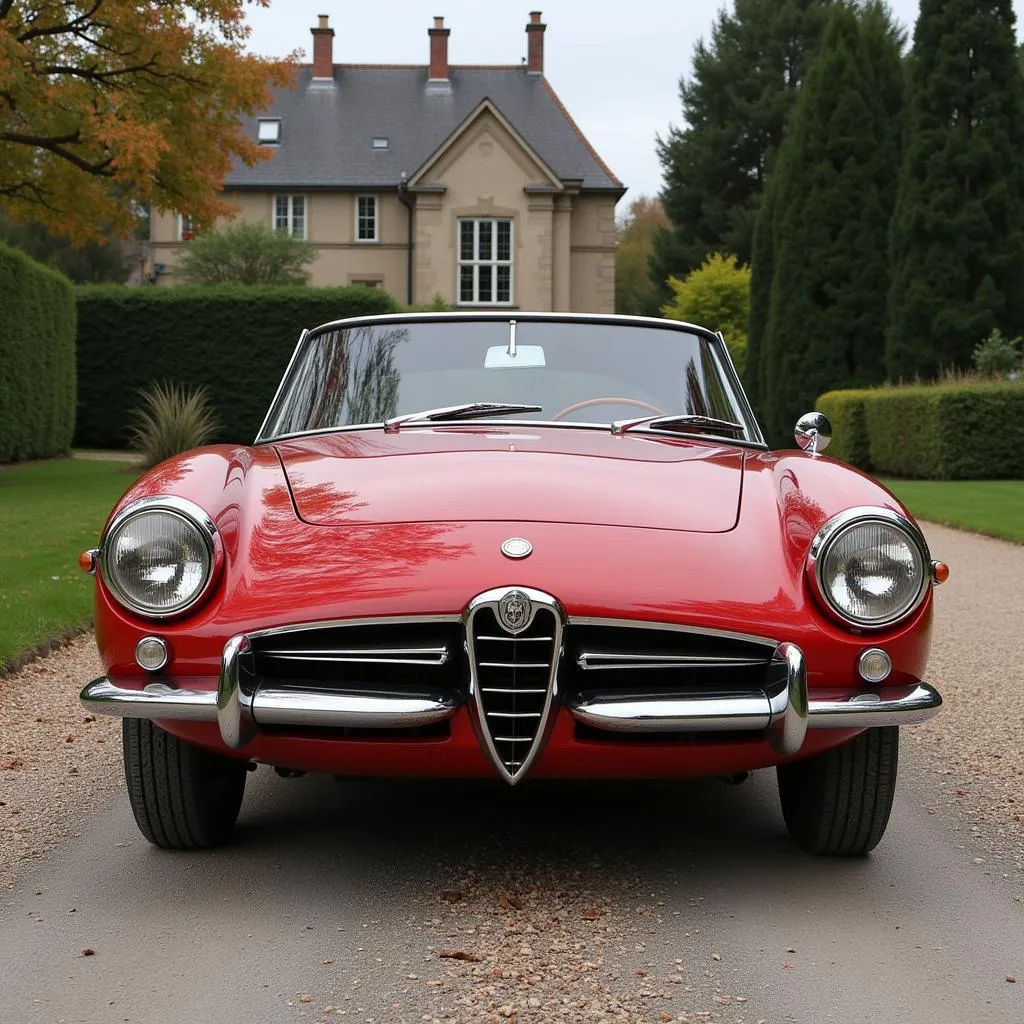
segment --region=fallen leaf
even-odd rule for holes
[[[83,720],[86,723],[91,723],[97,720],[95,715],[89,715],[85,716]]]
[[[454,890],[442,890],[441,895],[440,893],[441,900],[447,903],[455,903],[461,901],[462,895],[460,891]]]
[[[70,743],[74,741],[74,737],[72,734],[68,734],[65,738],[65,743]]]
[[[796,953],[797,949],[793,947],[790,947],[786,949],[787,954],[788,953]]]
[[[306,994],[302,994],[298,996],[298,1001],[301,1003],[312,1003],[312,997]]]
[[[441,949],[438,954],[439,958],[449,959],[472,962],[480,962],[481,958],[471,951],[458,949]]]
[[[794,964],[786,962],[788,963],[782,963],[782,968],[785,969],[792,969]]]
[[[90,957],[95,955],[95,951],[91,948],[83,948],[81,951],[81,955],[84,957]]]
[[[522,909],[522,903],[514,894],[502,892],[498,898],[498,905],[504,909],[511,909],[518,910]]]
[[[670,1015],[664,1011],[662,1011],[659,1016],[659,1020],[663,1022],[670,1022],[672,1019],[671,1015]]]
[[[601,909],[595,908],[592,908],[586,909],[581,913],[583,917],[588,920],[596,920],[602,916],[603,912]]]
[[[1016,976],[1011,974],[1006,976],[1006,981],[1009,983],[1016,983]]]
[[[0,762],[0,769],[7,770],[15,770],[23,767],[24,761],[19,757],[15,757],[7,761]]]
[[[712,960],[716,961],[720,961],[722,959],[721,958],[720,954],[716,953],[712,953],[711,956]]]

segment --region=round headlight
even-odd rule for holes
[[[907,519],[889,510],[855,509],[837,516],[823,526],[811,546],[810,567],[813,587],[829,609],[847,623],[868,628],[879,628],[894,624],[916,608],[927,591],[929,577],[927,548],[919,533]]]
[[[179,500],[172,504],[166,501],[129,509],[113,523],[103,543],[102,562],[105,580],[117,599],[129,609],[144,616],[161,617],[180,613],[195,604],[205,592],[213,576],[215,553],[213,543],[215,527],[198,507]]]

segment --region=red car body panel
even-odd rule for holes
[[[618,434],[586,428],[476,424],[384,431],[380,428],[320,435],[253,447],[213,446],[167,461],[138,481],[112,512],[141,497],[175,495],[202,506],[218,526],[223,548],[221,573],[207,600],[181,618],[158,624],[131,614],[115,601],[98,573],[96,615],[98,644],[108,675],[121,686],[141,689],[149,679],[133,655],[139,638],[156,633],[168,640],[173,657],[165,673],[181,685],[215,691],[224,644],[234,634],[299,623],[388,616],[461,614],[473,597],[491,588],[514,585],[539,589],[558,598],[568,617],[635,619],[723,630],[798,644],[805,655],[809,690],[839,696],[857,690],[856,657],[866,646],[883,645],[894,665],[886,687],[921,680],[928,657],[932,596],[894,629],[866,634],[841,626],[821,611],[808,586],[805,569],[807,548],[827,518],[851,506],[875,506],[909,514],[892,494],[870,477],[827,458],[647,434]],[[464,707],[451,720],[447,738],[364,740],[281,731],[260,733],[244,751],[227,751],[213,722],[161,721],[170,733],[225,753],[293,768],[344,774],[494,776]],[[731,773],[778,763],[782,758],[762,739],[710,738],[699,743],[580,739],[569,712],[562,710],[530,775],[540,777],[655,777]],[[854,732],[836,729],[808,733],[801,758],[846,741]],[[502,556],[500,542],[519,534],[530,539],[534,552],[520,563]]]

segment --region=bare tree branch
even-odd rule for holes
[[[44,36],[65,34],[69,32],[75,32],[82,25],[87,23],[103,4],[104,0],[94,0],[92,8],[66,23],[46,28],[31,29],[17,37],[17,41],[23,43],[31,39]]]
[[[65,148],[64,143],[72,143],[80,141],[80,134],[76,132],[70,135],[58,137],[31,136],[8,132],[0,134],[0,142],[6,141],[24,144],[49,151],[87,172],[96,176],[113,177],[114,173],[110,166],[113,162],[113,156],[93,164],[72,151]]]

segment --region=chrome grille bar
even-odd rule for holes
[[[699,669],[732,668],[754,666],[765,663],[763,659],[755,658],[741,658],[725,656],[672,654],[610,652],[598,652],[584,651],[577,659],[578,666],[585,671],[604,670],[615,670],[626,671],[650,669]]]
[[[294,661],[322,661],[340,663],[358,663],[439,666],[446,664],[450,653],[445,645],[441,647],[422,647],[359,649],[321,649],[265,650],[261,652],[264,657]]]

